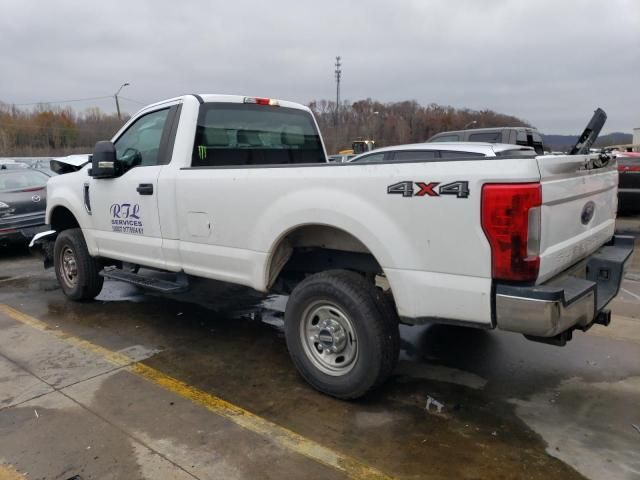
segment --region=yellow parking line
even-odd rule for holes
[[[123,355],[69,334],[51,328],[45,323],[5,304],[0,304],[0,313],[31,327],[48,333],[71,344],[102,357],[114,365],[122,367],[152,383],[206,408],[210,411],[231,421],[241,427],[264,437],[283,448],[345,473],[351,479],[392,479],[388,475],[353,458],[328,448],[290,430],[254,414],[240,407],[194,387]]]

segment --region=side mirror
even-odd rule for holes
[[[111,141],[98,141],[95,146],[92,158],[92,168],[88,171],[90,177],[97,178],[112,178],[117,176],[119,170],[115,147]]]

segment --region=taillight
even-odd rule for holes
[[[538,275],[540,262],[539,255],[540,225],[541,187],[539,183],[527,183],[525,184],[487,184],[483,186],[481,207],[482,227],[491,246],[492,254],[492,277],[497,280],[534,282]]]

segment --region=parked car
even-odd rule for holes
[[[336,155],[331,155],[327,157],[328,161],[332,163],[345,163],[351,161],[349,160],[353,158],[357,155],[351,154],[334,154]]]
[[[542,155],[544,152],[543,140],[540,134],[535,128],[525,127],[497,127],[495,128],[481,128],[442,132],[435,135],[427,140],[428,143],[437,142],[483,142],[520,145],[533,147],[537,153]]]
[[[46,191],[46,186],[49,176],[43,172],[25,167],[0,169],[0,246],[5,246],[10,243],[27,241],[37,233],[45,229]]]
[[[474,142],[461,142],[439,143],[421,143],[392,146],[380,148],[374,151],[362,154],[351,159],[349,163],[374,163],[394,161],[399,162],[444,161],[454,159],[493,157],[533,157],[537,155],[534,149],[530,147],[522,147],[515,145],[510,145]]]
[[[629,213],[640,212],[640,152],[626,152],[617,154],[617,158],[619,177],[618,200],[618,209],[621,214]]]
[[[28,168],[28,165],[24,163],[20,162],[16,162],[15,160],[11,159],[2,158],[1,160],[0,158],[0,170],[8,170],[23,169]]]

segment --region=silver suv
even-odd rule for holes
[[[540,155],[544,154],[543,140],[540,134],[535,128],[521,127],[496,127],[494,128],[482,128],[442,132],[433,136],[427,140],[428,143],[441,142],[482,142],[508,144],[526,146],[530,146]]]
[[[439,142],[435,143],[422,143],[393,146],[381,148],[360,155],[350,160],[350,163],[356,163],[405,162],[440,161],[453,160],[459,160],[471,158],[508,156],[512,158],[516,156],[533,156],[537,155],[536,151],[531,147],[512,145],[477,142]]]

